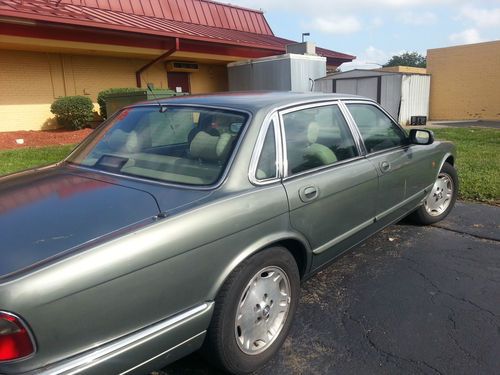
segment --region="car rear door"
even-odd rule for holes
[[[291,226],[307,237],[316,256],[313,262],[313,267],[320,265],[365,237],[365,233],[374,221],[378,184],[377,172],[372,163],[363,157],[358,141],[353,135],[337,101],[328,103],[312,104],[280,111],[280,121],[283,140],[283,183],[289,199]]]

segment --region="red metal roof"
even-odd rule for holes
[[[103,1],[92,0],[62,0],[61,3],[126,13],[141,16],[148,16],[162,19],[215,27],[219,28],[243,31],[267,35],[274,35],[261,11],[243,8],[231,5],[221,4],[213,1],[205,0],[110,0]]]
[[[14,17],[57,24],[75,25],[94,28],[137,33],[171,38],[175,37],[184,39],[271,50],[284,53],[286,45],[295,42],[274,36],[262,13],[258,11],[254,11],[204,0],[64,0],[60,2],[55,0],[0,0],[0,16]],[[329,50],[318,48],[317,53],[329,59],[351,61],[353,56]],[[228,17],[221,17],[221,13],[234,12],[241,12],[246,15],[237,24],[234,17],[231,24]],[[207,6],[212,9],[208,12],[196,12],[197,6],[202,8]],[[166,6],[177,9],[166,14]],[[158,17],[160,10],[163,10],[163,17]],[[198,18],[193,15],[188,15],[194,10]],[[72,4],[82,2],[86,5],[80,5]],[[237,30],[238,27],[251,30]],[[183,21],[189,17],[191,22]],[[192,9],[187,5],[191,3]]]

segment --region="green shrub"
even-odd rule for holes
[[[100,116],[104,119],[108,118],[107,117],[106,105],[106,101],[105,99],[106,95],[118,93],[124,93],[140,91],[144,91],[144,89],[139,88],[135,88],[131,87],[133,88],[112,88],[104,90],[100,92],[99,93],[97,97],[97,102],[99,106],[99,108]]]
[[[65,128],[76,130],[84,128],[93,118],[93,104],[90,98],[83,96],[69,96],[58,98],[51,106],[51,111],[56,117],[59,124]]]

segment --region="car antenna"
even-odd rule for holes
[[[164,105],[162,105],[160,100],[159,99],[155,94],[152,89],[153,85],[149,83],[145,86],[147,86],[147,88],[150,92],[153,97],[153,100],[158,104],[160,113],[165,114],[168,110],[169,109],[168,106]],[[170,127],[175,134],[175,130],[172,124],[170,124]]]
[[[158,97],[157,97],[153,91],[153,85],[149,83],[147,85],[147,89],[151,94],[153,98],[154,101],[158,104],[160,113],[164,113],[168,111],[168,107],[161,104],[161,102]]]

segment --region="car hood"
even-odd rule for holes
[[[103,181],[83,175],[73,174],[62,168],[48,168],[24,172],[0,178],[0,277],[19,271],[68,250],[98,239],[125,228],[151,223],[160,210],[155,198],[151,193],[135,188],[127,187],[111,181]]]

